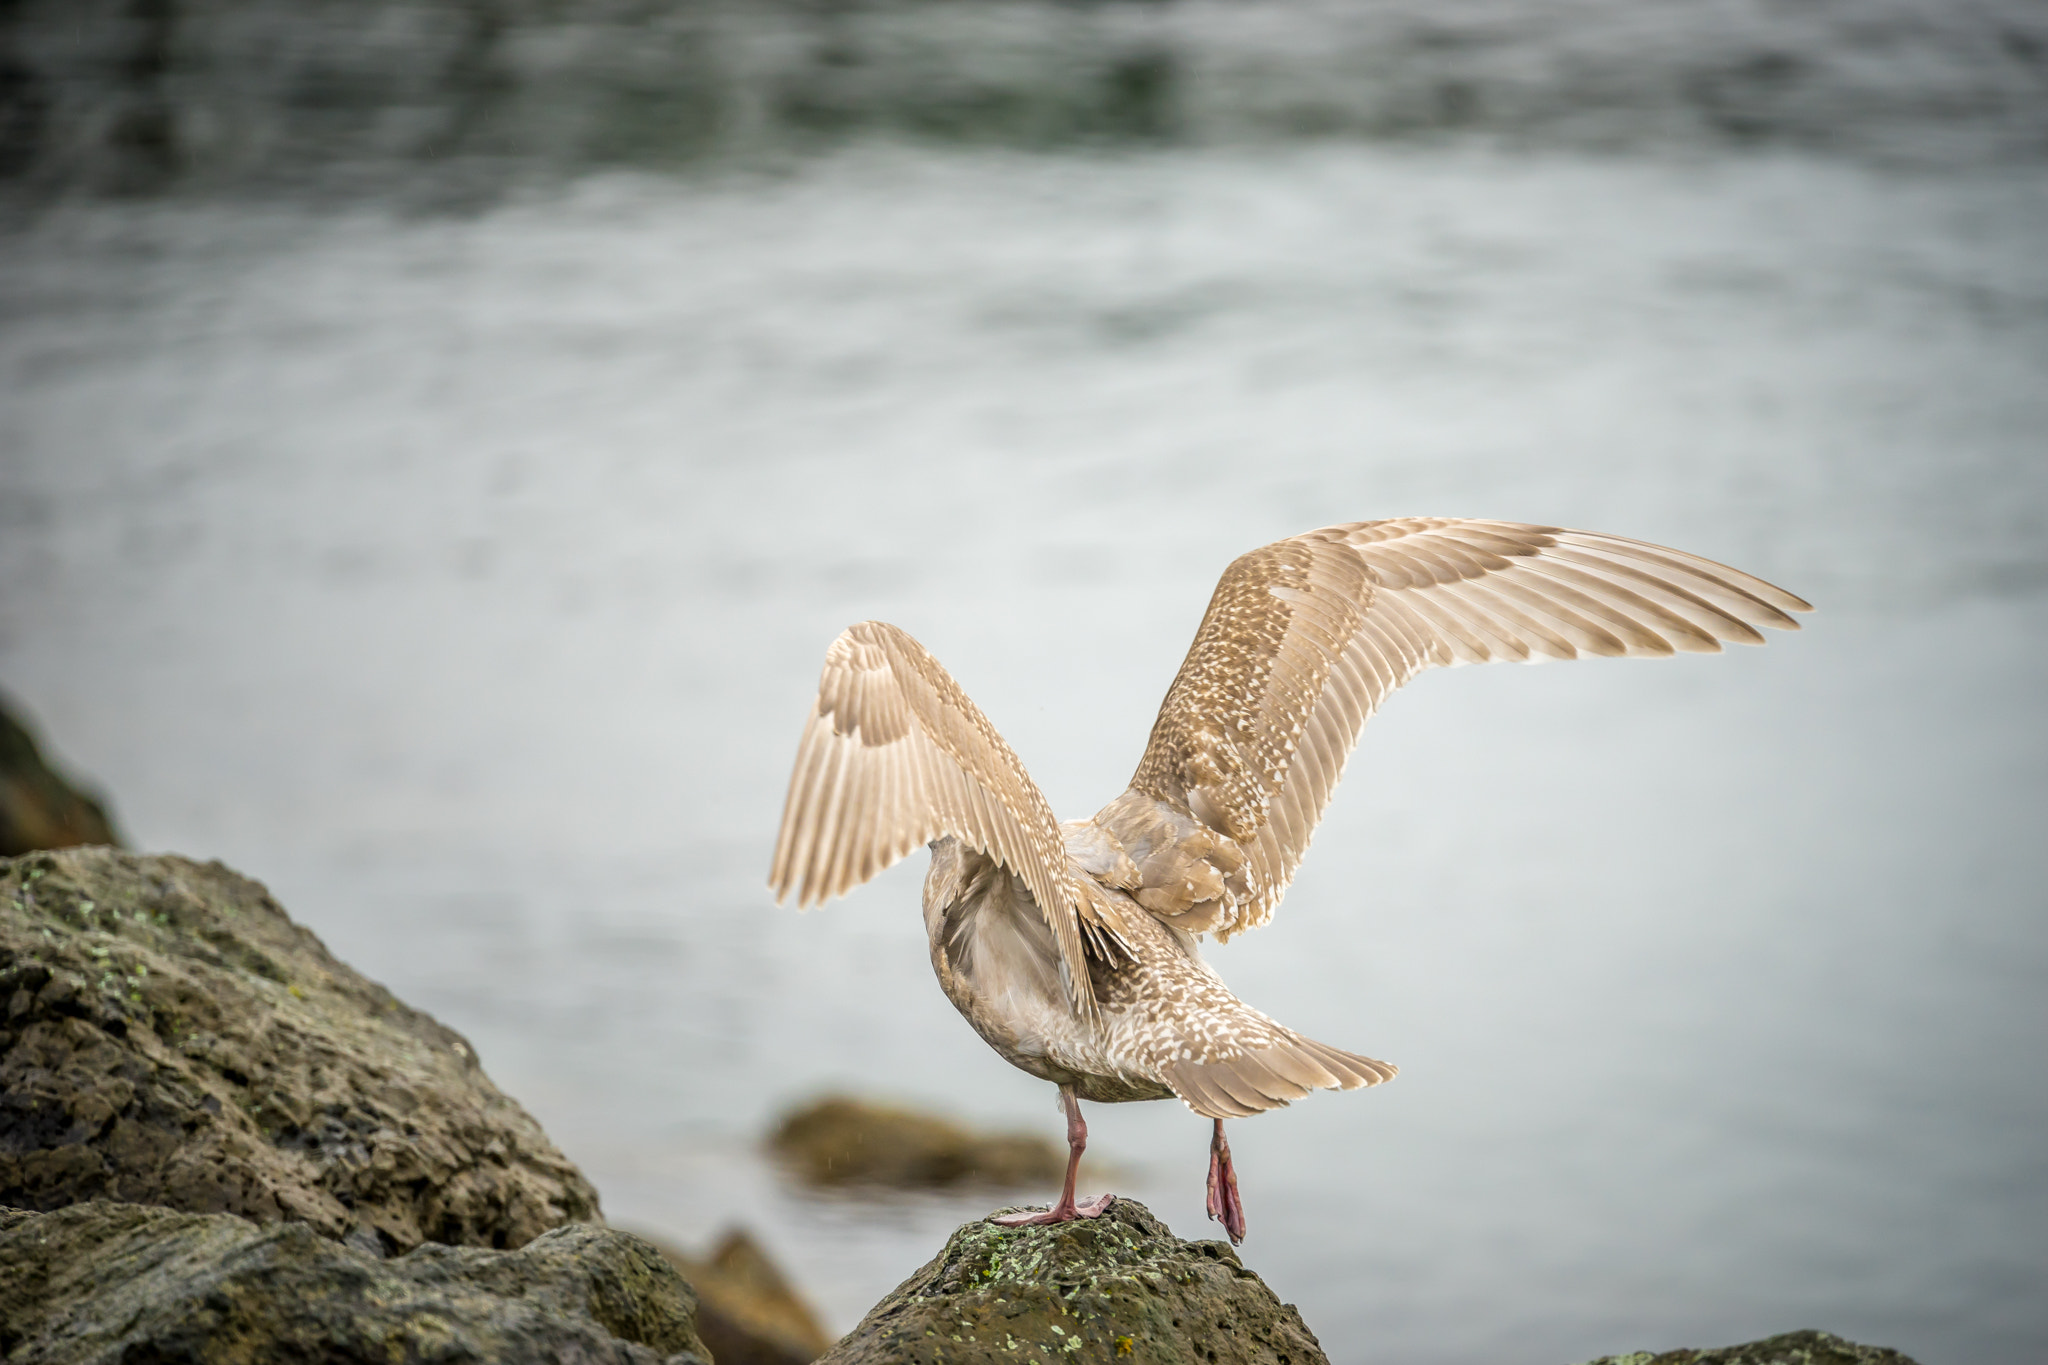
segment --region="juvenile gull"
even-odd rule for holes
[[[1284,1106],[1318,1088],[1356,1089],[1394,1078],[1395,1066],[1303,1037],[1236,998],[1197,950],[1201,934],[1226,940],[1273,917],[1365,721],[1391,692],[1426,668],[1470,663],[1720,651],[1723,641],[1762,644],[1758,627],[1793,629],[1810,604],[1753,576],[1684,552],[1603,534],[1493,521],[1416,517],[1326,527],[1258,548],[1229,565],[1163,703],[1130,787],[1090,819],[1059,823],[1013,751],[935,658],[900,628],[873,620],[850,627],[830,647],[797,755],[769,884],[806,907],[857,887],[925,843],[933,855],[922,898],[932,963],[946,996],[1001,1057],[1059,1088],[1071,1151],[1062,1195],[1048,1210],[998,1218],[1013,1225],[1098,1216],[1112,1196],[1077,1203],[1074,1182],[1087,1135],[1079,1104],[1177,1098],[1213,1123],[1207,1211],[1239,1243],[1246,1225],[1222,1121]]]

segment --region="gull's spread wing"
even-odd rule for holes
[[[1723,641],[1763,643],[1757,627],[1797,629],[1789,613],[1811,610],[1803,600],[1750,575],[1684,552],[1608,535],[1495,521],[1417,518],[1340,525],[1279,541],[1243,555],[1227,568],[1159,714],[1129,791],[1097,816],[1140,868],[1139,902],[1172,924],[1227,935],[1268,921],[1297,868],[1363,724],[1388,694],[1425,668],[1476,662],[1719,651]]]
[[[1091,1017],[1095,1009],[1083,948],[1083,932],[1101,948],[1105,928],[1071,873],[1060,826],[1016,755],[938,661],[906,632],[885,623],[868,621],[847,629],[827,650],[818,696],[800,742],[769,882],[779,901],[794,893],[800,906],[814,905],[862,884],[921,845],[942,836],[954,836],[1000,863],[1023,881],[1041,908],[1059,949],[1062,978],[1076,1012]]]

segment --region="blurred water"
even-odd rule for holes
[[[1376,719],[1277,923],[1213,955],[1239,992],[1310,1034],[1402,1063],[1399,1083],[1234,1125],[1252,1234],[1244,1252],[1341,1360],[1556,1362],[1817,1325],[1947,1364],[2039,1361],[2048,1350],[2048,1076],[2042,1067],[2048,599],[2048,183],[2013,170],[1891,174],[1796,155],[1625,159],[1326,146],[1069,157],[866,149],[776,175],[588,179],[463,217],[185,203],[63,209],[9,240],[0,271],[0,674],[148,846],[223,858],[263,879],[346,959],[473,1037],[492,1072],[599,1182],[611,1218],[701,1242],[729,1217],[754,1224],[843,1329],[986,1198],[872,1209],[783,1191],[750,1146],[775,1110],[826,1085],[876,1091],[1056,1136],[1050,1089],[1001,1065],[955,1017],[930,978],[915,905],[923,855],[818,915],[772,909],[761,889],[788,764],[824,644],[856,618],[895,620],[931,646],[1006,733],[1064,816],[1119,792],[1218,571],[1243,548],[1327,522],[1428,511],[1586,525],[1723,557],[1819,603],[1808,631],[1720,658],[1428,674]],[[1174,1105],[1095,1107],[1089,1121],[1109,1180],[1199,1237],[1205,1125]]]
[[[1539,148],[1801,147],[1911,165],[2039,163],[2048,152],[2048,10],[2035,0],[1317,0],[588,0],[566,5],[516,0],[11,0],[0,8],[0,173],[33,193],[293,184],[409,192],[446,200],[599,165],[649,168],[770,158],[883,133],[955,144],[1042,148],[1097,144],[1223,146],[1342,137],[1405,141],[1475,138]]]

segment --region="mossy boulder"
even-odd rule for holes
[[[495,1362],[501,1365],[711,1365],[694,1327],[691,1289],[653,1246],[629,1234],[585,1223],[552,1230],[514,1252],[429,1245],[386,1261],[321,1237],[305,1224],[262,1226],[232,1215],[200,1215],[95,1200],[52,1213],[0,1210],[0,1354],[13,1365],[98,1365],[102,1362],[210,1365],[315,1360],[330,1365],[386,1365],[390,1362]]]
[[[290,1220],[374,1254],[404,1253],[427,1242],[514,1249],[555,1226],[600,1219],[597,1193],[518,1105],[494,1087],[465,1039],[338,961],[258,884],[218,864],[86,847],[0,860],[0,1204],[46,1211],[94,1198],[153,1204],[195,1213],[233,1213],[263,1224]]]
[[[1327,1365],[1327,1357],[1292,1305],[1282,1303],[1225,1242],[1179,1240],[1136,1201],[1119,1199],[1099,1218],[1046,1226],[1006,1228],[985,1221],[967,1224],[954,1233],[940,1254],[880,1302],[854,1330],[821,1359],[820,1365],[995,1365],[1056,1365],[1067,1362],[1128,1362],[1132,1365]]]
[[[1912,1359],[1890,1348],[1862,1345],[1816,1330],[1802,1330],[1736,1346],[1701,1349],[1684,1348],[1661,1353],[1642,1352],[1601,1358],[1587,1365],[1914,1365]]]

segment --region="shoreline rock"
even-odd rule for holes
[[[94,1198],[153,1204],[194,1213],[236,1213],[259,1223],[294,1221],[379,1256],[405,1252],[427,1242],[512,1249],[561,1224],[601,1220],[597,1192],[524,1110],[490,1083],[465,1038],[340,963],[257,883],[215,863],[84,847],[0,861],[0,1203],[45,1212]]]
[[[1180,1240],[1136,1201],[1119,1198],[1101,1218],[1040,1227],[1004,1228],[983,1220],[959,1227],[939,1254],[883,1299],[817,1365],[1225,1365],[1327,1365],[1326,1355],[1293,1306],[1282,1303],[1226,1242]],[[1897,1350],[1857,1344],[1821,1331],[1801,1330],[1742,1345],[1605,1356],[1586,1365],[1915,1365]]]
[[[310,1343],[340,1341],[348,1353],[319,1359],[449,1358],[506,1361],[711,1362],[714,1336],[721,1365],[806,1365],[829,1344],[795,1293],[743,1234],[702,1263],[603,1225],[596,1192],[525,1111],[491,1084],[467,1039],[340,963],[257,883],[217,864],[86,847],[0,859],[0,1357],[50,1362],[106,1358],[88,1339],[149,1359],[216,1359],[194,1345],[221,1334],[254,1344],[241,1359],[314,1358]],[[700,1329],[690,1276],[703,1278],[710,1302]],[[304,1322],[292,1318],[292,1297],[312,1305]],[[571,1247],[580,1269],[554,1264]],[[110,1280],[101,1263],[127,1267]]]
[[[229,1214],[192,1214],[144,1205],[91,1201],[51,1213],[0,1210],[0,1354],[16,1365],[85,1365],[89,1362],[318,1360],[333,1365],[381,1365],[394,1360],[577,1362],[610,1365],[713,1365],[694,1327],[692,1290],[655,1247],[628,1233],[584,1223],[552,1229],[513,1252],[428,1244],[386,1261],[322,1237],[303,1222],[262,1226]]]
[[[936,1256],[878,1304],[850,1334],[823,1356],[818,1365],[1052,1365],[1056,1362],[1130,1361],[1134,1365],[1327,1365],[1327,1357],[1293,1306],[1282,1303],[1225,1242],[1180,1240],[1136,1201],[1120,1198],[1099,1218],[1046,1226],[1007,1228],[983,1221],[962,1225]]]

